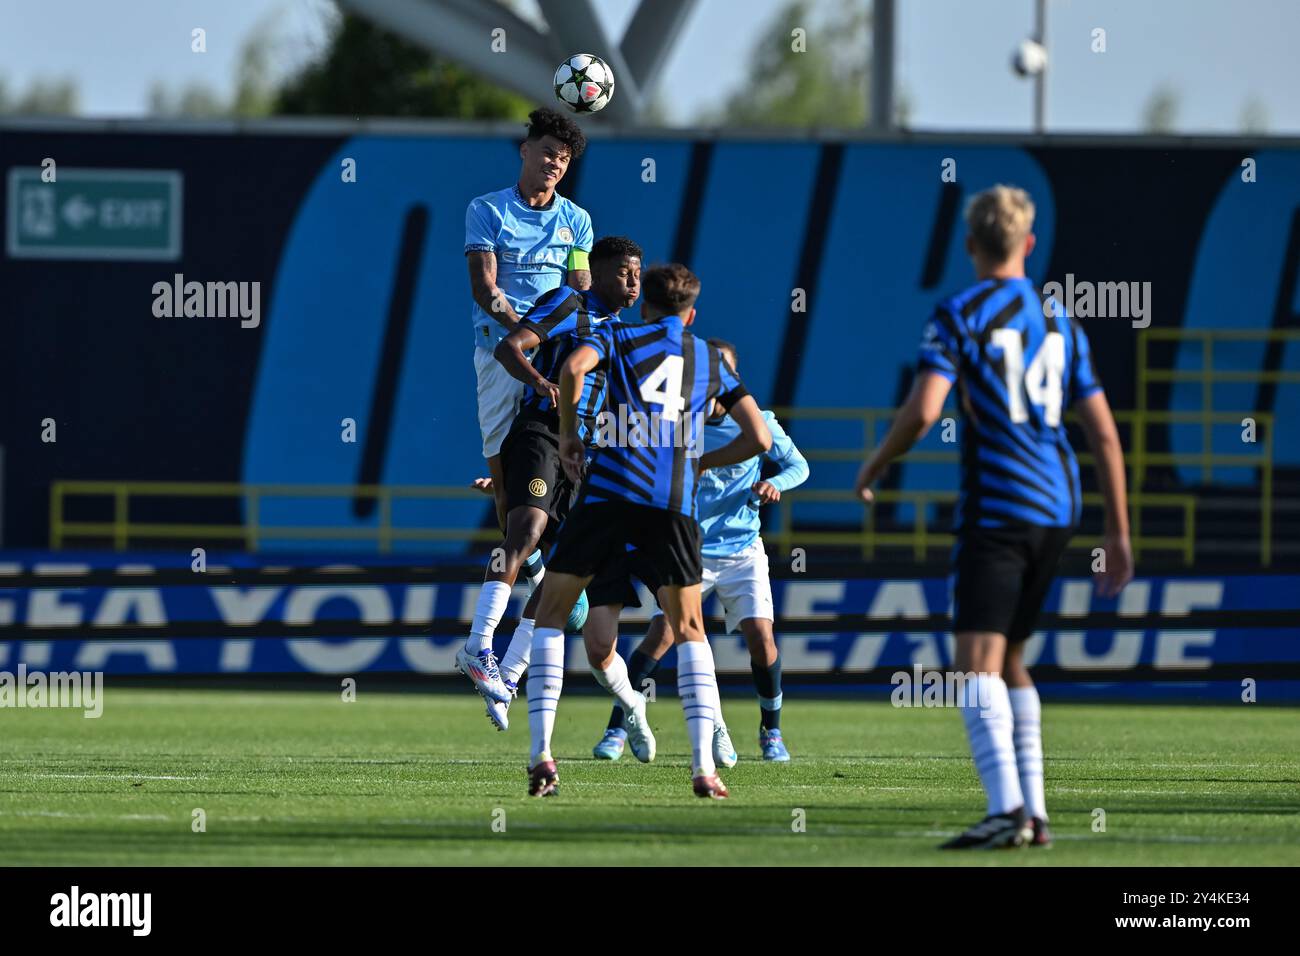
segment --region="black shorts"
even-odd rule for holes
[[[567,514],[574,494],[574,486],[565,473],[561,463],[557,436],[544,423],[518,416],[502,444],[501,457],[504,474],[507,512],[521,506],[538,508],[548,515],[548,523],[539,543],[547,548],[554,540],[556,532]]]
[[[639,550],[625,550],[623,555],[603,564],[585,590],[589,606],[596,607],[610,605],[619,605],[623,607],[638,608],[642,606],[639,593],[633,582],[634,577],[642,582],[654,595],[658,589],[658,582]]]
[[[975,631],[1001,633],[1012,643],[1022,642],[1032,634],[1044,600],[1055,575],[1059,561],[1074,530],[1070,527],[1050,527],[1017,524],[998,527],[973,527],[959,531],[954,552],[954,632]]]
[[[627,545],[637,550],[637,569],[645,572],[642,580],[655,589],[661,586],[685,586],[700,583],[702,579],[701,534],[698,522],[692,516],[627,501],[583,501],[574,507],[560,528],[555,544],[545,561],[548,571],[583,577],[594,576],[603,570],[613,578],[621,574],[625,580],[628,566]],[[589,604],[596,603],[588,593]],[[607,597],[608,591],[597,596]]]

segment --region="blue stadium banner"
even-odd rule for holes
[[[0,574],[58,574],[57,587],[0,586],[0,668],[99,671],[112,675],[373,674],[450,675],[478,597],[479,583],[432,572],[426,582],[369,581],[364,571],[322,584],[287,575],[285,583],[228,584],[210,570],[208,583],[151,581],[145,570],[189,571],[180,555],[21,552],[3,556]],[[1300,589],[1300,575],[1185,575],[1140,576],[1115,600],[1098,599],[1088,578],[1063,577],[1054,584],[1043,609],[1059,626],[1033,634],[1026,648],[1026,662],[1049,675],[1044,686],[1084,697],[1236,698],[1246,680],[1257,681],[1263,699],[1300,699],[1300,646],[1291,612]],[[946,629],[919,630],[915,621],[944,617],[950,610],[949,580],[942,578],[798,578],[773,580],[777,632],[786,675],[838,692],[880,686],[890,671],[943,668],[953,660],[953,638]],[[711,633],[719,674],[749,675],[749,659],[742,636],[714,628]],[[625,610],[622,650],[627,653],[654,608],[650,595],[642,590],[642,608]],[[266,562],[247,555],[213,556],[212,563],[245,568],[291,564],[282,554]],[[497,638],[503,648],[527,595],[518,585]],[[578,635],[569,635],[568,668],[577,674],[588,671]],[[1180,623],[1180,618],[1218,612],[1214,626]],[[89,576],[105,569],[124,569],[122,584]],[[1133,624],[1098,627],[1095,620],[1107,615]],[[706,616],[722,616],[716,596],[705,602]],[[1247,613],[1276,615],[1261,622],[1245,620]],[[303,627],[303,636],[285,636],[286,627]],[[371,633],[349,634],[348,627],[360,624]],[[76,574],[88,575],[86,587],[75,585]],[[396,571],[409,565],[385,562]],[[125,637],[111,629],[130,627]]]

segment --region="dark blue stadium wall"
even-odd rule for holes
[[[461,485],[481,472],[462,241],[464,207],[471,197],[512,182],[519,166],[515,144],[506,138],[421,136],[185,135],[0,131],[0,153],[6,168],[38,166],[48,156],[63,166],[179,170],[184,178],[183,254],[176,263],[1,260],[4,349],[0,349],[0,442],[4,449],[4,543],[11,548],[48,544],[48,488],[55,479],[146,479]],[[686,260],[704,279],[698,329],[736,341],[745,382],[765,405],[888,406],[906,390],[920,327],[936,299],[970,281],[959,211],[969,193],[1000,180],[1025,186],[1037,200],[1039,246],[1029,265],[1035,280],[1151,281],[1156,326],[1294,327],[1300,319],[1300,149],[978,145],[965,142],[908,144],[601,139],[594,141],[561,189],[592,212],[597,234],[626,233],[644,245],[649,260]],[[256,330],[231,319],[155,318],[152,287],[176,273],[194,281],[261,281],[263,322]],[[1125,319],[1084,319],[1101,375],[1117,407],[1133,403],[1134,330]],[[267,506],[266,520],[368,526],[378,519],[365,502],[321,501]],[[486,510],[461,503],[411,505],[405,520],[468,527],[480,525]],[[1275,411],[1300,406],[1300,387],[1241,388],[1240,406]],[[1300,421],[1282,415],[1275,442],[1279,467],[1300,467]],[[946,466],[912,465],[902,471],[903,486],[930,487],[955,478]],[[850,464],[819,468],[815,487],[843,487],[852,475]],[[1257,363],[1300,368],[1300,355],[1252,346]],[[353,445],[338,440],[342,418],[355,418],[362,438]],[[212,517],[238,521],[237,503],[212,504]],[[1247,154],[1257,162],[1257,182],[1243,183],[1240,164]],[[58,421],[58,442],[40,441],[44,418]],[[342,159],[356,159],[357,182],[342,182]],[[944,159],[956,160],[956,183],[941,181]],[[806,290],[807,311],[791,310],[794,288]]]

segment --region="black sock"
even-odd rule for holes
[[[628,679],[634,690],[644,693],[642,682],[653,674],[659,665],[659,660],[642,653],[639,649],[634,651],[628,661]],[[617,729],[622,727],[624,716],[622,708],[616,703],[612,710],[607,729]]]
[[[760,700],[761,727],[768,730],[780,728],[781,694],[781,659],[779,655],[770,666],[764,666],[751,659],[751,670],[755,688]]]

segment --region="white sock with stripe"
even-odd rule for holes
[[[511,585],[500,581],[486,581],[482,585],[466,646],[468,652],[476,655],[484,649],[491,649],[494,634],[508,604],[511,593]]]
[[[563,684],[565,639],[562,629],[541,627],[534,629],[532,637],[532,661],[528,672],[527,689],[531,743],[530,766],[535,766],[543,755],[549,755],[557,707]]]
[[[512,637],[505,656],[502,661],[500,667],[503,679],[517,685],[521,677],[528,667],[530,661],[532,638],[535,623],[533,619],[521,618]]]
[[[1041,737],[1041,707],[1039,694],[1033,685],[1026,687],[1009,688],[1009,697],[1014,723],[1013,737],[1020,784],[1027,814],[1046,820],[1047,816],[1045,801],[1042,742]]]
[[[1006,684],[999,675],[979,674],[966,684],[966,699],[959,703],[978,774],[988,798],[988,814],[993,815],[1007,813],[1024,805],[1019,779],[1013,735],[1013,718]]]
[[[712,650],[707,640],[677,643],[677,686],[686,720],[688,735],[692,745],[693,775],[710,775],[716,772],[712,751],[712,742],[715,720],[720,716],[721,710]]]
[[[592,665],[591,670],[598,683],[614,696],[625,712],[632,712],[640,703],[641,695],[632,687],[625,661],[615,652],[604,670]]]

